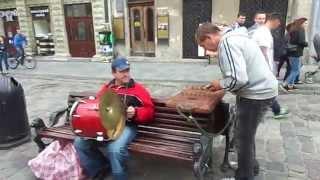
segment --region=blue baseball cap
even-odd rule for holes
[[[112,69],[116,69],[118,71],[122,71],[126,69],[129,69],[130,67],[130,65],[127,59],[122,57],[118,57],[120,58],[117,58],[113,60],[111,65]]]

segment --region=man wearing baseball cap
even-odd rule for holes
[[[128,178],[127,171],[125,167],[125,161],[129,158],[128,145],[135,139],[137,132],[137,125],[147,123],[153,120],[154,112],[154,106],[151,100],[150,94],[148,92],[143,86],[132,79],[130,75],[130,65],[127,59],[122,57],[114,59],[111,65],[112,73],[114,79],[103,85],[97,94],[96,98],[100,98],[108,89],[111,89],[119,95],[125,102],[127,109],[127,119],[125,128],[120,136],[115,140],[104,142],[98,142],[94,140],[85,140],[80,138],[76,138],[74,144],[80,159],[80,163],[83,168],[86,175],[93,179],[103,179],[107,172],[109,166],[111,169],[113,180],[127,180]]]

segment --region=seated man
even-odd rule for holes
[[[136,83],[130,76],[130,67],[126,58],[117,58],[112,63],[112,74],[115,78],[107,84],[103,85],[99,92],[97,94],[97,98],[101,97],[106,90],[112,89],[121,96],[127,106],[127,120],[125,128],[121,135],[116,140],[105,142],[100,142],[93,140],[85,140],[81,138],[76,138],[74,144],[80,159],[80,163],[84,170],[87,176],[97,180],[102,175],[108,167],[111,167],[112,175],[114,180],[128,180],[127,172],[125,168],[125,160],[127,160],[129,155],[128,150],[128,145],[135,139],[137,132],[137,124],[146,123],[152,120],[154,115],[154,107],[149,94],[145,88],[140,84]]]

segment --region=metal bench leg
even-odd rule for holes
[[[232,169],[232,165],[231,167],[229,160],[230,144],[230,141],[229,128],[228,128],[227,132],[228,131],[225,136],[226,138],[225,150],[224,159],[222,164],[220,168],[222,172],[225,172],[229,170],[230,169]]]
[[[37,144],[38,148],[38,151],[41,152],[46,146],[46,144],[44,143],[39,135],[39,132],[45,128],[46,128],[46,127],[42,119],[41,118],[37,118],[33,120],[30,126],[31,127],[35,129],[35,138],[32,140]]]
[[[204,180],[205,176],[208,171],[210,163],[212,150],[212,139],[206,136],[202,135],[200,139],[200,143],[195,143],[193,147],[194,159],[193,170],[195,175],[198,180]]]

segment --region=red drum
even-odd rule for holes
[[[75,102],[72,106],[71,111],[70,109],[69,119],[71,123],[71,125],[75,134],[80,136],[92,139],[95,139],[99,141],[103,141],[106,138],[108,138],[107,133],[107,131],[102,124],[101,119],[99,113],[99,101],[96,99],[87,99],[83,100],[80,100]]]

